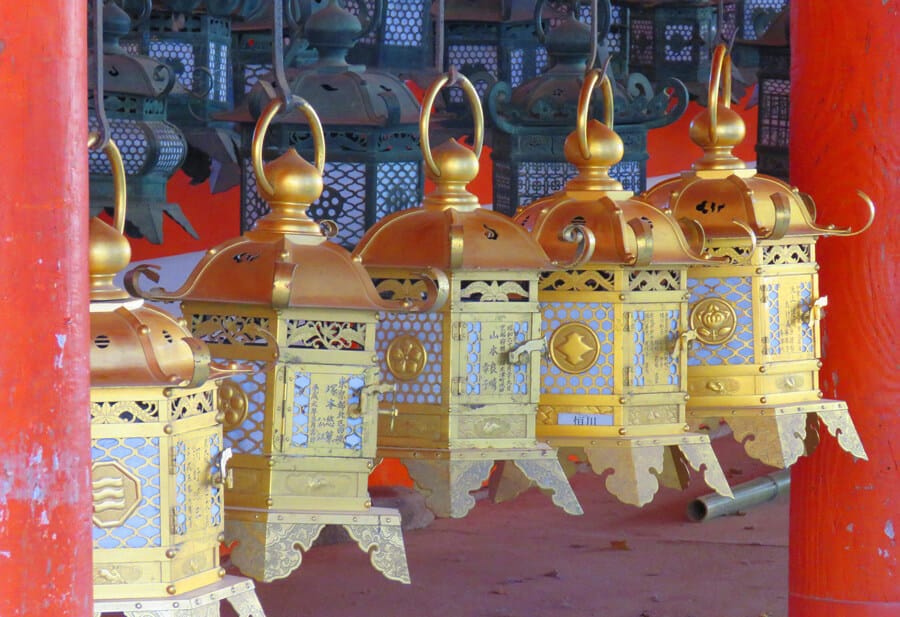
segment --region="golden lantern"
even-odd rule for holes
[[[161,614],[182,605],[179,615],[204,615],[223,598],[229,601],[241,617],[263,615],[250,580],[226,575],[219,562],[219,544],[222,539],[224,518],[223,491],[231,470],[225,467],[232,452],[223,448],[221,419],[217,403],[220,391],[230,384],[217,378],[231,372],[209,362],[209,349],[170,315],[135,298],[114,284],[113,277],[130,262],[130,246],[123,234],[125,218],[125,175],[119,150],[110,140],[104,148],[110,159],[115,185],[115,228],[94,217],[90,223],[89,268],[90,272],[91,376],[90,402],[92,455],[94,613],[143,610]],[[91,144],[100,139],[93,133]]]
[[[609,77],[594,69],[586,75],[579,98],[576,128],[565,141],[565,156],[579,171],[564,189],[521,209],[516,218],[556,262],[574,261],[576,266],[542,274],[538,294],[549,349],[543,360],[536,436],[559,448],[561,458],[586,456],[596,474],[613,468],[606,480],[607,489],[625,503],[641,506],[652,500],[660,481],[669,486],[685,488],[689,467],[703,472],[706,483],[722,495],[732,496],[707,435],[689,432],[685,417],[687,344],[691,337],[687,316],[687,272],[689,265],[708,264],[699,233],[686,238],[676,220],[624,189],[608,172],[623,157],[623,142],[613,130],[613,93]],[[583,255],[576,255],[565,230],[575,222],[584,226],[594,240]],[[588,119],[590,95],[599,80],[604,94],[605,124]]]
[[[543,349],[537,300],[537,275],[552,265],[538,245],[507,217],[480,207],[476,197],[465,188],[476,176],[483,139],[483,115],[476,91],[467,78],[457,75],[475,116],[475,153],[452,139],[431,151],[429,147],[429,112],[437,94],[452,79],[446,74],[432,84],[425,97],[420,125],[427,175],[437,186],[420,207],[387,216],[368,231],[353,254],[368,268],[384,298],[417,297],[416,272],[429,265],[446,272],[450,282],[449,299],[439,310],[409,314],[383,314],[376,347],[386,381],[396,386],[396,419],[382,418],[378,435],[378,455],[401,459],[426,498],[426,504],[439,516],[463,517],[476,503],[470,492],[481,487],[497,463],[497,478],[517,468],[541,487],[553,491],[553,501],[571,515],[583,513],[552,448],[537,442],[534,430],[539,364],[537,354]]]
[[[252,159],[260,193],[272,208],[254,229],[207,252],[181,289],[169,294],[158,288],[142,294],[149,298],[178,301],[194,335],[209,344],[213,357],[253,364],[255,371],[241,380],[225,422],[226,442],[233,450],[234,485],[227,492],[225,536],[228,542],[238,541],[231,554],[233,563],[248,575],[264,582],[285,577],[300,565],[303,551],[308,550],[325,525],[341,525],[371,558],[372,565],[390,579],[410,582],[398,510],[372,507],[366,484],[375,458],[378,397],[392,388],[381,382],[375,354],[378,310],[397,307],[381,300],[365,270],[341,246],[329,241],[319,224],[307,216],[307,207],[323,192],[324,138],[318,116],[306,101],[293,97],[311,125],[315,146],[315,167],[304,160],[293,148],[263,167],[261,154],[268,127],[284,101],[274,98],[259,119],[252,143]],[[153,275],[146,267],[137,272]]]
[[[860,458],[867,458],[844,401],[824,399],[819,387],[820,324],[828,298],[819,296],[815,243],[820,236],[852,236],[867,230],[874,218],[874,204],[860,192],[869,209],[869,220],[860,231],[817,226],[813,199],[778,179],[758,173],[732,154],[732,148],[743,140],[746,128],[740,116],[730,108],[731,92],[730,59],[724,46],[716,48],[709,86],[709,106],[691,122],[690,138],[705,151],[692,169],[647,191],[645,198],[668,211],[672,217],[699,223],[705,231],[707,246],[712,254],[743,259],[743,263],[689,269],[690,323],[697,336],[690,349],[688,364],[688,419],[697,427],[724,418],[750,455],[774,467],[788,467],[802,455],[810,453],[818,441],[818,417],[845,450]],[[754,230],[759,243],[752,247],[734,233],[734,220]]]

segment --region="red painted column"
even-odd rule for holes
[[[900,71],[900,3],[894,0],[854,0],[850,2],[791,0],[792,56],[791,179],[801,190],[811,193],[819,205],[819,220],[842,225],[865,219],[855,189],[864,190],[877,204],[875,226],[860,237],[825,239],[818,244],[822,292],[830,297],[824,327],[824,366],[821,373],[824,395],[847,401],[870,460],[855,462],[826,435],[815,454],[794,466],[790,526],[790,617],[900,617],[900,413],[900,224]]]
[[[0,316],[3,322],[0,355],[0,616],[88,616],[92,610],[90,457],[87,262],[87,175],[86,6],[84,0],[0,0]]]

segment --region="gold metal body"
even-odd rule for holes
[[[227,460],[231,452],[223,450],[221,420],[217,403],[219,390],[230,383],[219,378],[234,371],[210,363],[209,349],[168,314],[133,297],[113,283],[113,276],[128,265],[131,247],[123,235],[125,201],[124,172],[117,148],[111,141],[105,149],[110,157],[117,189],[114,228],[95,217],[89,224],[90,235],[91,405],[94,593],[99,613],[104,600],[122,601],[126,598],[167,598],[182,594],[204,595],[219,589],[224,572],[219,563],[219,547],[224,527],[223,491],[228,478]],[[235,578],[231,583],[244,585],[239,593],[255,602],[252,587]],[[201,612],[181,612],[186,616]]]
[[[386,308],[364,268],[350,259],[349,252],[328,240],[319,224],[307,217],[306,207],[321,194],[324,145],[321,126],[312,108],[302,99],[299,106],[309,119],[316,142],[316,166],[308,164],[292,149],[263,168],[261,154],[266,131],[282,102],[277,99],[266,108],[257,125],[251,150],[260,192],[272,210],[254,230],[209,251],[180,290],[170,294],[157,289],[144,293],[151,298],[182,301],[182,311],[193,334],[208,344],[213,357],[253,365],[253,373],[240,377],[224,414],[226,442],[235,452],[232,462],[234,481],[227,491],[225,541],[238,541],[230,555],[242,572],[264,582],[287,576],[301,564],[301,550],[307,550],[326,524],[343,525],[371,557],[371,563],[389,579],[410,582],[397,510],[372,508],[366,485],[376,452],[378,398],[391,389],[381,382],[376,355],[377,312]],[[134,272],[128,284],[135,285]]]
[[[150,597],[130,599],[94,599],[93,617],[100,617],[105,614],[123,615],[127,617],[216,617],[220,615],[219,607],[222,600],[229,603],[237,617],[265,617],[255,593],[253,581],[245,578],[233,576],[226,576],[215,583],[196,591],[181,593],[165,598]]]
[[[420,297],[425,280],[416,273],[428,265],[448,273],[449,299],[438,309],[415,314],[383,313],[376,345],[384,379],[395,387],[396,418],[381,417],[378,435],[378,455],[402,459],[426,500],[426,504],[439,516],[463,517],[475,504],[471,492],[481,487],[497,463],[497,477],[524,475],[553,492],[553,502],[572,515],[582,511],[553,450],[535,439],[535,417],[539,371],[538,355],[543,347],[537,301],[538,273],[550,265],[543,251],[525,232],[506,217],[481,208],[466,186],[477,175],[484,121],[474,88],[463,76],[458,78],[470,101],[476,121],[475,153],[452,140],[431,151],[428,139],[428,112],[438,92],[450,79],[446,74],[431,86],[424,100],[421,132],[428,177],[436,183],[435,191],[426,197],[422,207],[387,216],[367,233],[353,255],[368,268],[382,296],[397,300]],[[500,482],[496,494],[505,492]]]
[[[516,221],[528,229],[555,262],[568,265],[562,270],[544,272],[538,290],[544,329],[548,336],[548,352],[543,358],[536,432],[539,438],[558,448],[561,457],[586,457],[597,474],[612,469],[606,480],[607,489],[624,502],[641,507],[652,499],[661,483],[683,489],[689,478],[688,467],[702,472],[708,485],[721,494],[732,494],[706,435],[688,432],[685,417],[687,343],[693,336],[687,316],[687,269],[691,263],[708,263],[696,238],[686,238],[675,220],[626,190],[607,173],[623,156],[623,143],[613,130],[612,90],[609,79],[596,70],[587,73],[580,97],[577,127],[564,144],[567,158],[579,171],[561,192],[542,198],[519,211]],[[587,120],[591,92],[599,80],[605,96],[606,124]],[[574,227],[588,238],[580,252],[567,240]]]
[[[750,170],[730,150],[744,138],[744,121],[730,107],[730,60],[723,46],[716,50],[710,82],[709,108],[692,121],[690,138],[704,150],[704,155],[686,172],[649,190],[644,198],[667,210],[673,218],[699,223],[706,232],[705,244],[713,255],[731,257],[736,263],[689,269],[690,322],[698,337],[690,345],[688,376],[688,418],[694,427],[715,425],[723,416],[750,455],[774,467],[787,467],[818,444],[818,416],[846,451],[860,458],[867,458],[844,401],[822,399],[818,378],[821,350],[820,322],[828,299],[819,295],[815,243],[820,236],[857,234],[868,228],[874,217],[874,205],[861,194],[869,209],[870,221],[859,231],[817,226],[813,200],[780,180]],[[742,229],[750,229],[759,240],[750,246]],[[724,93],[719,97],[720,81],[724,81]]]

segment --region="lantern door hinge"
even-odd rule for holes
[[[636,385],[633,383],[634,371],[633,366],[624,366],[624,375],[625,383],[631,386]]]
[[[634,318],[633,313],[627,311],[624,315],[623,329],[622,327],[623,332],[631,332],[633,329],[633,324]]]
[[[172,445],[168,447],[169,461],[169,475],[174,476],[176,475],[177,457],[176,446]]]
[[[466,327],[466,322],[454,322],[451,327],[451,337],[455,340],[461,341],[465,339]]]
[[[467,377],[456,377],[453,379],[454,385],[454,389],[457,395],[463,395],[466,390],[466,383]]]

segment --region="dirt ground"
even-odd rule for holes
[[[412,584],[405,585],[385,579],[369,565],[367,557],[352,542],[314,547],[304,555],[302,565],[286,579],[256,585],[267,617],[787,617],[788,495],[742,513],[701,523],[688,522],[684,510],[691,498],[709,492],[696,474],[687,492],[661,488],[654,502],[640,509],[622,504],[606,492],[603,478],[588,471],[574,475],[572,483],[586,514],[572,517],[555,507],[547,496],[534,488],[513,501],[497,504],[482,499],[464,519],[437,519],[427,527],[404,533]],[[749,459],[729,434],[713,441],[723,467],[733,485],[774,470]]]

